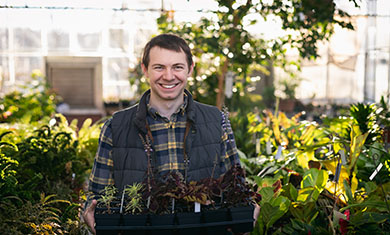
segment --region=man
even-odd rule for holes
[[[102,129],[98,149],[90,178],[89,190],[92,194],[90,203],[83,215],[86,222],[91,228],[94,233],[94,211],[97,203],[93,198],[107,185],[114,184],[120,191],[127,185],[136,182],[142,182],[147,176],[151,164],[159,176],[171,171],[180,171],[187,181],[198,180],[212,176],[216,178],[222,175],[234,165],[239,164],[239,160],[233,134],[228,120],[224,113],[213,106],[199,103],[193,100],[191,94],[186,89],[187,79],[192,73],[194,65],[190,48],[182,38],[171,34],[162,34],[153,38],[145,45],[142,61],[142,68],[144,75],[149,79],[150,90],[145,92],[137,105],[115,113],[111,119],[106,122]]]

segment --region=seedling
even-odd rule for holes
[[[107,185],[101,192],[101,196],[98,200],[98,202],[104,205],[107,209],[108,213],[111,213],[110,209],[111,207],[111,202],[116,198],[115,196],[117,192],[117,188],[113,185]]]
[[[124,190],[125,195],[128,197],[128,200],[125,207],[125,212],[133,214],[137,213],[142,211],[142,203],[141,192],[143,188],[143,185],[138,183],[134,183],[133,185],[127,185]]]

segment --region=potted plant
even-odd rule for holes
[[[97,225],[102,226],[119,226],[120,224],[120,215],[119,211],[120,207],[120,203],[116,196],[117,192],[116,186],[110,185],[104,188],[101,193],[100,196],[97,201],[98,202],[97,207],[95,211],[95,221]]]
[[[301,81],[302,80],[293,75],[292,74],[289,78],[285,78],[280,80],[278,83],[277,95],[279,99],[279,110],[285,112],[293,112],[296,104],[296,90],[299,85]]]
[[[218,179],[210,178],[199,181],[184,182],[182,174],[175,172],[171,172],[158,181],[154,179],[140,184],[135,184],[126,187],[123,191],[119,210],[113,210],[113,191],[111,187],[104,190],[98,205],[106,208],[104,213],[100,209],[95,212],[107,216],[104,223],[99,219],[101,215],[95,214],[97,235],[108,232],[131,232],[131,234],[142,234],[158,232],[158,234],[171,234],[178,231],[190,234],[198,234],[203,231],[214,233],[225,232],[229,227],[235,232],[247,232],[253,229],[253,213],[254,207],[251,203],[258,199],[258,195],[251,190],[243,175],[243,169],[239,167],[234,167]],[[202,210],[196,211],[197,206]]]

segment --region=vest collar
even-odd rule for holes
[[[147,133],[146,123],[147,107],[147,98],[150,94],[150,89],[143,94],[139,102],[137,109],[135,120],[134,119],[135,124],[142,133],[145,134]]]
[[[184,92],[187,96],[188,97],[187,110],[187,120],[191,122],[191,123],[195,123],[195,116],[194,105],[194,101],[192,97],[192,94],[186,89],[185,88]]]

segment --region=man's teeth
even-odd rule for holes
[[[171,88],[175,87],[175,83],[174,85],[161,85],[165,88]]]

